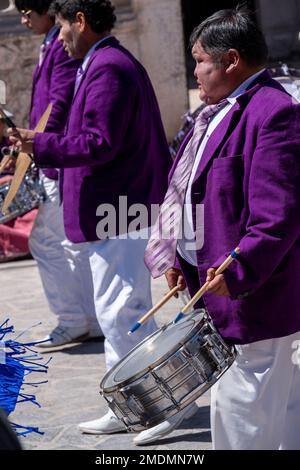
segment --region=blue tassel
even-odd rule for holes
[[[15,423],[10,422],[10,424],[12,428],[18,436],[26,436],[31,433],[33,432],[38,434],[40,435],[44,435],[44,432],[41,432],[38,428],[34,427],[27,426],[22,426]]]
[[[27,376],[32,373],[47,373],[50,359],[46,363],[42,363],[43,360],[32,347],[40,342],[35,342],[23,343],[16,341],[16,338],[4,341],[6,335],[14,333],[13,326],[8,326],[8,319],[0,327],[0,364],[0,405],[8,415],[13,412],[18,404],[26,402],[30,402],[40,408],[40,404],[37,402],[35,394],[25,392],[28,387],[36,388],[38,385],[49,382],[47,380],[36,382],[30,382],[26,381]],[[35,427],[27,426],[11,423],[18,436],[25,436],[32,432],[43,434]]]

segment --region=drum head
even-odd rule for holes
[[[166,359],[172,354],[193,335],[192,331],[196,325],[203,319],[206,310],[197,310],[184,318],[176,324],[172,322],[158,330],[133,349],[128,355],[109,371],[103,379],[101,386],[104,390],[111,389],[118,385],[131,379],[136,379],[140,376]]]

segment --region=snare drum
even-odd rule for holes
[[[10,182],[6,182],[0,185],[0,224],[3,224],[25,214],[26,213],[39,206],[40,203],[45,201],[46,195],[44,188],[37,175],[33,172],[26,173],[26,175],[14,199],[8,208],[8,212],[4,215],[1,210],[4,201],[10,186]]]
[[[148,337],[131,351],[105,375],[100,385],[101,393],[107,401],[109,406],[120,420],[122,420],[129,430],[138,431],[157,424],[172,416],[195,400],[214,384],[233,362],[236,355],[234,347],[228,346],[216,330],[205,310],[200,309],[187,316],[177,323],[171,323],[161,328]]]

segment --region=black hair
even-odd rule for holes
[[[210,55],[217,62],[219,62],[223,54],[231,48],[237,49],[242,58],[250,65],[264,65],[268,57],[268,50],[264,35],[256,23],[253,12],[250,11],[245,4],[241,4],[234,9],[226,9],[218,11],[206,19],[198,26],[193,31],[189,42],[192,48],[198,41],[206,53]]]
[[[101,33],[112,29],[116,21],[116,17],[114,13],[115,8],[109,0],[57,0],[53,2],[51,9],[51,14],[60,15],[71,23],[75,22],[77,13],[82,12],[85,16],[87,22],[93,31],[97,33]]]
[[[17,9],[19,12],[28,10],[32,10],[41,15],[47,13],[51,4],[53,0],[15,0],[15,5]]]

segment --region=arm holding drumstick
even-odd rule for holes
[[[208,279],[204,285],[200,289],[193,297],[177,316],[174,321],[174,323],[178,322],[193,306],[203,295],[204,293],[208,291],[211,283],[215,277],[224,272],[225,270],[234,259],[237,259],[238,254],[240,253],[240,248],[238,247],[234,250],[233,250],[223,263],[222,263],[214,273],[214,278],[211,278],[212,272],[215,270],[208,272]],[[224,286],[217,286],[211,291],[220,295],[228,295],[226,291],[227,291],[227,287],[223,285]]]
[[[193,306],[202,296],[205,292],[209,291],[213,280],[220,274],[222,274],[232,261],[238,257],[236,256],[240,253],[240,249],[238,246],[215,271],[212,267],[208,272],[208,278],[206,282],[195,295],[187,304],[177,316],[174,321],[174,323],[178,322]],[[132,327],[128,334],[129,335],[136,331],[168,301],[171,298],[180,290],[183,290],[181,286],[177,285],[171,289],[168,294],[167,294]],[[217,286],[212,286],[211,292],[215,293],[219,295],[229,295],[227,289],[226,284],[223,285],[217,282]],[[214,277],[211,276],[214,272]]]

